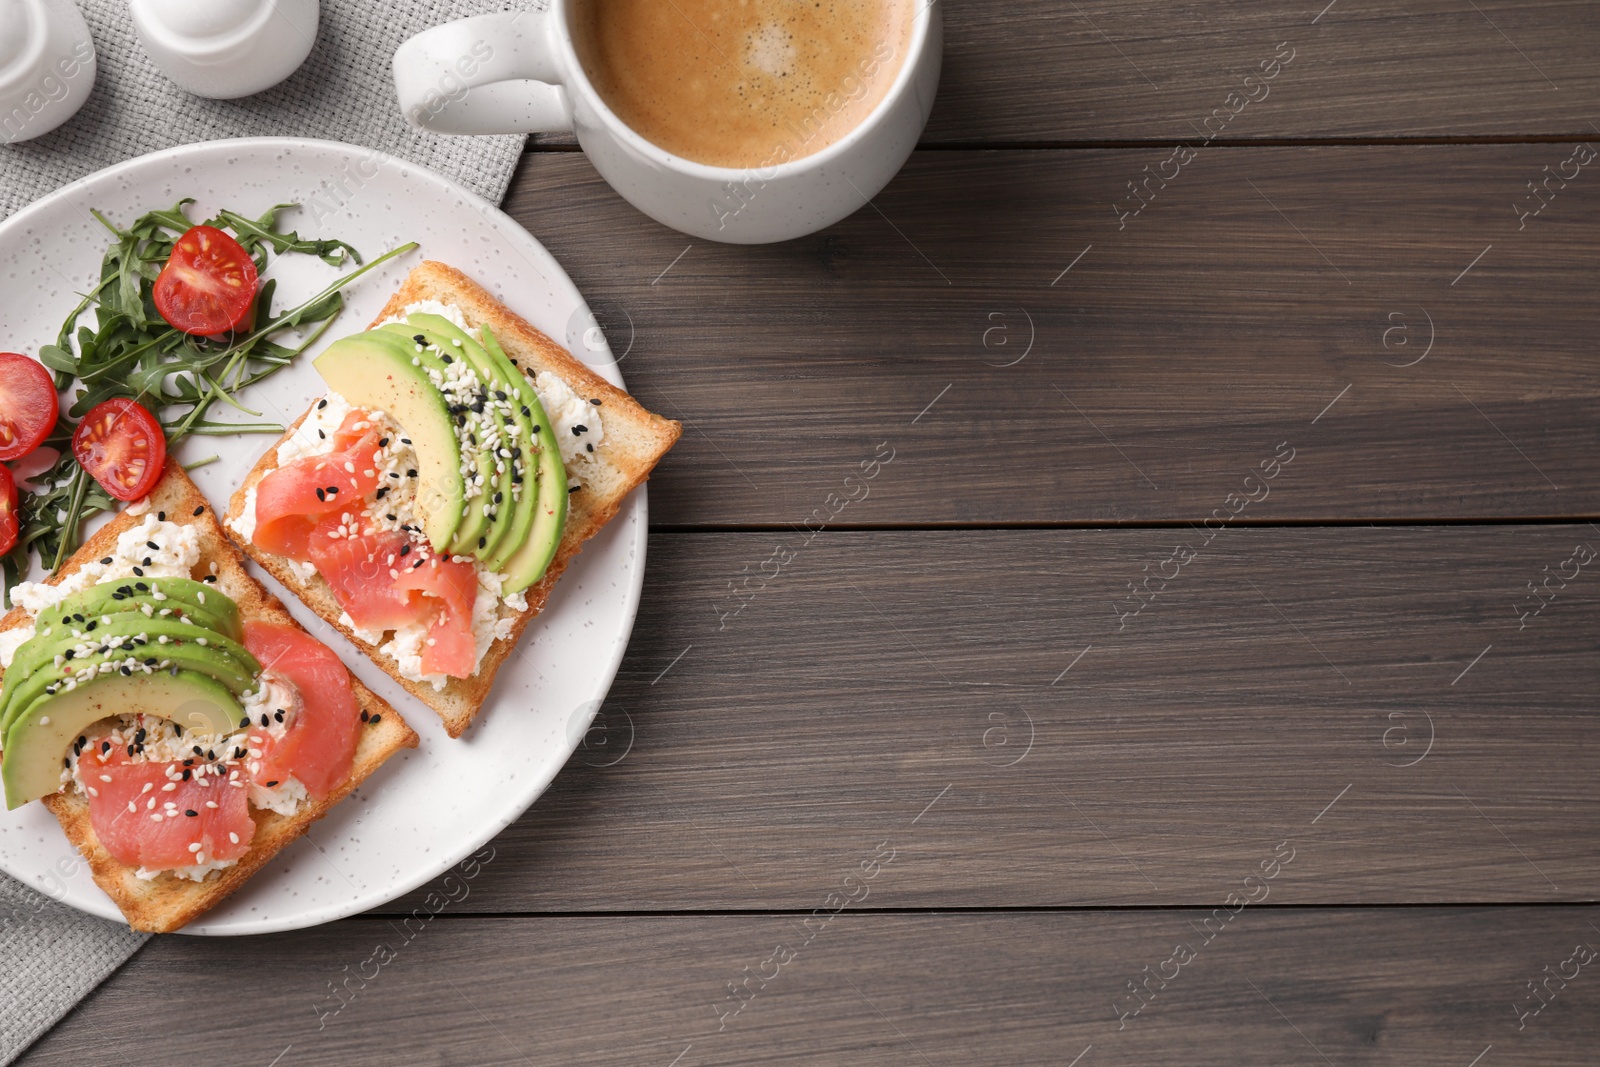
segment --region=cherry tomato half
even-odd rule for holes
[[[0,554],[9,553],[15,546],[18,538],[19,526],[19,495],[15,481],[9,469],[0,464]]]
[[[56,423],[59,411],[57,394],[52,375],[41,363],[25,355],[14,353],[0,353],[0,461],[8,461],[29,454],[44,440]]]
[[[255,299],[258,274],[255,263],[243,247],[227,233],[213,227],[201,225],[191,228],[178,239],[168,260],[153,285],[153,298],[158,311],[169,324],[183,332],[195,335],[214,335],[238,328],[250,312]]]
[[[81,466],[115,499],[135,502],[147,495],[161,476],[166,459],[166,444],[163,431],[154,416],[136,401],[116,397],[96,405],[77,426],[72,439],[72,451]]]

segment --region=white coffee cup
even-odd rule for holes
[[[80,109],[89,96],[97,76],[96,52],[88,27],[72,0],[0,0],[0,145],[29,140],[57,128]]]
[[[574,133],[596,169],[624,197],[650,217],[690,235],[729,243],[762,243],[786,240],[817,231],[860,209],[888,183],[910,155],[929,117],[940,76],[943,28],[937,2],[924,3],[916,15],[906,50],[890,87],[875,109],[854,129],[813,155],[746,169],[712,166],[675,156],[627,127],[598,94],[577,57],[572,32],[573,7],[586,0],[549,0],[543,9],[476,16],[435,27],[404,42],[393,59],[399,103],[408,120],[422,129],[450,134]]]

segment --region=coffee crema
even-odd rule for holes
[[[586,73],[603,100],[627,126],[650,142],[681,158],[722,167],[768,167],[819,152],[855,128],[879,105],[903,63],[910,42],[914,0],[580,0],[572,14],[573,40]]]

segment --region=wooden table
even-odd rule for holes
[[[1594,1064],[1600,977],[1582,962],[1600,943],[1600,735],[1592,721],[1600,679],[1600,384],[1594,334],[1600,219],[1600,123],[1599,23],[1593,3],[1484,0],[1206,4],[947,0],[945,80],[922,149],[873,204],[823,234],[771,248],[692,242],[628,208],[569,144],[532,145],[507,207],[556,254],[594,305],[635,393],[688,428],[650,487],[652,534],[643,606],[625,664],[594,731],[546,796],[466,875],[356,920],[245,942],[164,937],[149,946],[32,1051],[25,1064],[164,1064],[214,1047],[224,1062],[264,1064],[1081,1064]],[[402,946],[371,980],[359,979],[380,940]]]

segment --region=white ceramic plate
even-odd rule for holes
[[[639,602],[646,545],[646,500],[641,487],[604,532],[588,544],[499,674],[485,709],[461,740],[450,740],[436,717],[258,569],[253,569],[311,632],[337,649],[360,678],[399,710],[421,736],[420,749],[398,756],[224,903],[183,931],[195,934],[253,934],[311,926],[373,908],[434,879],[518,818],[544,790],[583,737],[620,663]],[[622,379],[580,294],[547,250],[492,204],[431,171],[349,145],[314,140],[273,138],[212,142],[176,148],[120,164],[65,187],[0,224],[0,349],[37,354],[97,275],[110,235],[89,214],[94,208],[124,226],[144,211],[193,196],[196,221],[223,207],[254,217],[275,203],[301,203],[282,222],[303,236],[346,239],[369,258],[412,240],[421,248],[363,277],[345,291],[346,309],[322,342],[365,329],[411,267],[426,257],[455,265],[619,386]],[[0,814],[0,869],[72,906],[107,919],[121,919],[42,804]],[[181,462],[221,456],[193,473],[200,488],[220,509],[273,437],[192,437],[177,450]],[[246,392],[243,401],[274,421],[290,422],[324,389],[307,356]],[[279,260],[277,307],[287,307],[312,294],[338,272],[309,256]],[[246,418],[218,404],[214,418]]]

